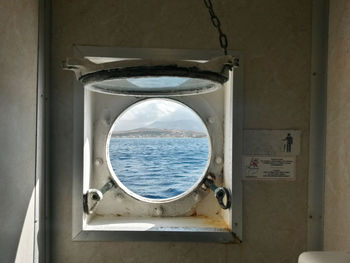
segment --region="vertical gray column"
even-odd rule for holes
[[[36,151],[37,70],[38,22],[38,1],[34,0],[12,1],[0,0],[0,23],[1,27],[0,54],[0,143],[1,150],[0,159],[0,200],[2,200],[0,218],[0,262],[4,263],[21,262],[29,263],[33,257],[34,235],[34,219],[35,195],[34,191],[35,181]]]
[[[322,250],[323,246],[323,219],[324,197],[325,158],[326,115],[326,86],[327,78],[326,74],[327,66],[327,53],[328,19],[328,0],[313,0],[312,35],[311,79],[310,100],[310,136],[309,159],[308,197],[308,239],[307,250]]]

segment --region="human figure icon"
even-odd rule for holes
[[[285,141],[284,147],[284,151],[287,152],[291,152],[291,150],[293,142],[293,138],[289,132],[286,137],[287,138],[285,138],[281,141]]]

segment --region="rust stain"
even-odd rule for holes
[[[231,230],[231,229],[227,223],[220,217],[213,218],[205,215],[198,214],[197,209],[197,207],[195,207],[195,208],[191,214],[190,213],[190,217],[193,217],[202,219],[207,226],[210,227],[218,228],[220,229]],[[214,213],[217,215],[221,214],[220,213],[220,210],[218,210]]]
[[[189,216],[194,217],[198,216],[197,213],[196,209],[195,211]]]
[[[207,216],[202,215],[198,215],[196,214],[198,213],[194,212],[196,218],[199,218],[203,220],[205,224],[209,226],[209,227],[213,227],[223,229],[230,230],[230,228],[223,219],[214,219]]]
[[[213,226],[218,228],[230,230],[229,226],[227,225],[225,221],[221,219],[221,220],[209,218],[205,218],[205,223],[211,226]]]

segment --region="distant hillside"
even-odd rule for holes
[[[117,138],[160,138],[203,138],[207,136],[206,133],[195,131],[180,130],[170,129],[148,128],[138,128],[140,129],[136,129],[125,131],[120,131],[112,134],[112,137]]]
[[[185,118],[184,120],[180,120],[162,121],[156,121],[149,125],[144,128],[154,128],[165,129],[182,130],[193,131],[202,132],[206,132],[203,130],[204,126],[200,119],[186,120]]]
[[[194,131],[206,133],[205,127],[201,120],[197,118],[191,120],[187,119],[173,120],[163,120],[155,121],[148,125],[144,126],[141,124],[142,125],[140,128],[140,124],[134,121],[124,120],[118,120],[118,125],[114,128],[116,128],[118,132],[131,130],[143,128],[155,128],[160,129],[181,130]]]

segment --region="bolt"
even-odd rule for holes
[[[92,194],[91,199],[95,201],[99,201],[100,199],[97,193],[93,193],[95,194]]]
[[[155,210],[156,215],[159,216],[163,215],[164,211],[163,207],[161,205],[160,207],[156,207]]]
[[[194,192],[193,193],[193,197],[196,202],[199,201],[199,195],[197,191],[196,191]]]
[[[103,160],[100,158],[96,158],[95,161],[95,165],[99,167],[100,166],[103,164]]]
[[[210,124],[214,124],[215,122],[215,118],[214,117],[210,117],[209,116],[208,121]]]
[[[219,165],[220,164],[222,164],[223,160],[220,156],[219,156],[215,158],[215,163]]]
[[[124,199],[124,195],[121,193],[119,193],[115,195],[115,197],[118,201],[122,201],[120,200]]]

